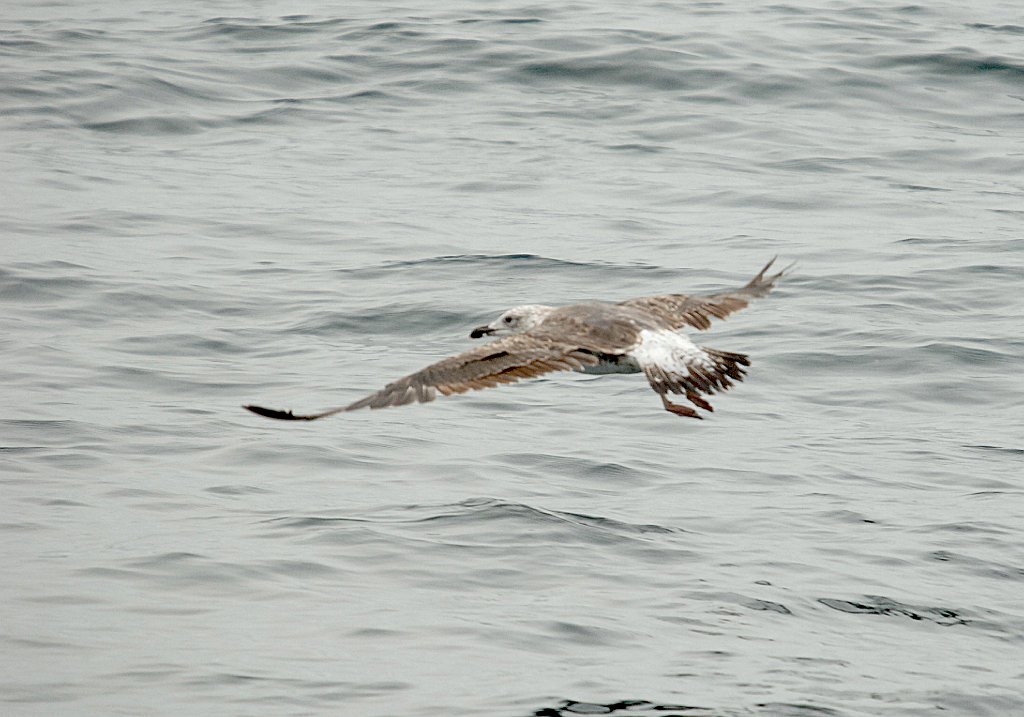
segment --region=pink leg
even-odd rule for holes
[[[701,419],[703,418],[695,411],[689,407],[673,403],[668,400],[663,393],[661,397],[665,410],[679,416]]]

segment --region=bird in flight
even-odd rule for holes
[[[767,295],[790,267],[769,275],[774,258],[742,288],[703,296],[670,294],[635,298],[616,303],[592,302],[556,307],[532,304],[510,308],[491,323],[472,329],[469,338],[497,337],[493,341],[445,359],[391,383],[375,393],[342,407],[304,415],[249,404],[243,407],[258,415],[281,420],[310,421],[364,408],[375,409],[433,400],[439,393],[445,396],[506,384],[552,372],[570,370],[590,374],[643,373],[667,411],[682,417],[703,418],[694,408],[670,401],[667,394],[683,395],[695,408],[714,411],[705,397],[726,389],[742,379],[750,362],[746,355],[696,345],[681,329],[708,330],[712,318],[722,319],[747,306],[750,300]]]

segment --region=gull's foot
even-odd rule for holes
[[[663,396],[662,397],[663,406],[666,410],[678,416],[689,417],[703,420],[701,416],[695,411],[689,407],[673,403]]]
[[[714,410],[711,404],[697,394],[691,391],[687,391],[686,396],[689,401],[700,408],[713,413]]]

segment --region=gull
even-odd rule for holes
[[[714,411],[706,397],[742,381],[750,361],[747,355],[697,345],[682,330],[685,326],[702,331],[710,328],[712,318],[722,319],[747,306],[750,300],[766,295],[792,266],[769,275],[774,258],[742,288],[708,295],[668,294],[635,298],[615,303],[595,301],[558,307],[534,304],[512,307],[488,324],[472,329],[469,338],[499,337],[493,341],[432,364],[346,406],[304,415],[252,405],[243,408],[272,419],[310,421],[364,408],[376,409],[432,400],[439,394],[446,396],[506,384],[566,369],[588,374],[643,373],[668,412],[682,417],[703,418],[694,408],[669,401],[668,394],[683,395],[695,408]]]

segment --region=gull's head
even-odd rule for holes
[[[495,320],[489,324],[475,328],[471,332],[470,337],[476,339],[486,336],[502,336],[523,333],[536,327],[547,317],[554,307],[530,304],[513,307],[503,313]]]

